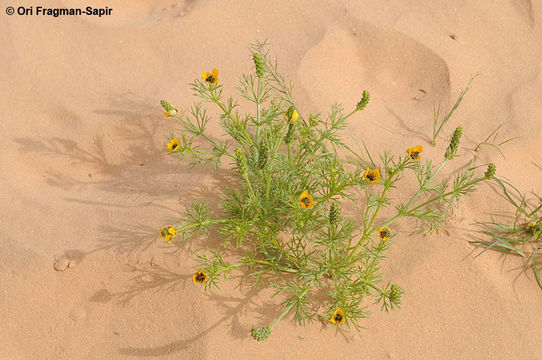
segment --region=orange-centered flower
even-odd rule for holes
[[[313,206],[314,205],[313,198],[308,192],[306,189],[300,196],[299,199],[299,203],[300,207],[304,208],[308,208]]]
[[[365,173],[364,176],[365,179],[370,183],[374,183],[378,182],[379,176],[380,178],[380,173],[378,169],[372,169],[368,168]]]
[[[423,150],[423,148],[421,145],[417,145],[413,147],[412,147],[407,150],[407,153],[413,161],[417,161],[420,160],[420,154]]]
[[[391,233],[389,229],[385,227],[379,227],[377,231],[379,235],[380,240],[384,242],[388,241],[388,240],[391,235]]]
[[[172,242],[172,237],[176,235],[176,232],[174,228],[172,227],[162,227],[160,230],[160,236],[170,243]]]
[[[210,84],[214,84],[218,82],[218,70],[215,68],[214,67],[211,73],[203,72],[202,73],[202,79]]]
[[[167,117],[173,117],[177,115],[177,110],[176,108],[173,108],[169,109],[170,110],[164,112],[164,115]]]
[[[200,284],[202,285],[206,283],[208,279],[207,274],[202,270],[198,270],[193,276],[192,281],[193,279],[193,283]]]
[[[336,309],[333,314],[333,315],[330,320],[333,323],[337,325],[340,325],[344,323],[345,321],[345,316],[343,310],[339,309]]]
[[[289,124],[294,124],[298,121],[299,115],[296,109],[291,106],[291,107],[288,108],[285,113],[286,118]]]
[[[173,138],[167,145],[168,150],[171,151],[171,152],[176,150],[179,146],[179,140],[177,138]]]

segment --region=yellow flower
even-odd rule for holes
[[[162,227],[160,230],[160,236],[170,243],[172,242],[172,237],[176,235],[176,232],[174,228],[172,227]]]
[[[193,276],[192,281],[193,279],[193,283],[202,285],[206,283],[208,279],[207,274],[202,270],[198,270]]]
[[[296,109],[291,106],[291,107],[288,108],[285,113],[286,118],[289,124],[294,124],[298,121],[299,115]]]
[[[309,194],[307,190],[306,190],[300,195],[299,199],[299,203],[300,207],[304,208],[308,208],[313,206],[313,197],[310,195]]]
[[[177,110],[176,108],[172,108],[167,111],[164,111],[164,115],[167,117],[173,117],[177,115]]]
[[[211,73],[203,72],[202,73],[202,79],[210,84],[214,84],[218,82],[218,70],[215,68],[214,67]]]
[[[179,140],[177,138],[173,138],[167,145],[167,147],[169,151],[173,151],[177,149],[179,145]]]
[[[372,169],[368,168],[365,173],[364,176],[365,179],[370,183],[374,183],[378,182],[379,176],[380,178],[380,173],[378,169]]]
[[[330,320],[333,323],[337,325],[340,325],[344,323],[345,322],[345,318],[344,313],[341,309],[336,309],[333,314],[333,315]]]
[[[416,161],[420,160],[420,154],[423,150],[423,148],[421,145],[417,145],[407,150],[407,154],[409,155],[412,160]]]
[[[389,229],[385,227],[379,227],[377,231],[379,235],[381,241],[385,242],[388,241],[388,240],[391,235],[391,233]]]

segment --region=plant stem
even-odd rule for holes
[[[295,302],[293,302],[289,305],[288,305],[281,315],[271,324],[269,328],[272,329],[284,316],[290,312],[295,305]],[[314,284],[314,278],[309,284],[309,285],[303,292],[299,297],[300,298],[304,297],[308,291],[312,286],[313,282]]]
[[[199,130],[196,134],[201,136],[207,140],[214,148],[219,148],[219,145],[207,135],[203,132]],[[175,115],[175,118],[182,122],[185,127],[189,128],[193,128],[193,124],[192,124],[186,120],[181,118],[179,115]],[[225,151],[224,154],[232,158],[236,158],[233,155],[228,152]],[[195,130],[193,130],[187,129],[190,131],[195,132]]]
[[[251,262],[267,265],[274,268],[278,266],[277,265],[270,262],[263,260],[259,260],[255,259]],[[279,265],[278,269],[282,271],[293,273],[297,273],[297,271],[292,269],[281,267]]]
[[[476,179],[469,182],[457,189],[452,190],[442,195],[436,196],[417,206],[408,212],[412,212],[417,210],[437,200],[445,198],[448,196],[458,192],[459,191],[476,184],[482,181],[486,180],[485,176],[480,178]]]
[[[358,111],[359,110],[355,109],[348,114],[340,119],[340,121],[344,121],[350,117],[352,115]]]
[[[252,139],[245,129],[231,114],[231,112],[227,111],[225,107],[216,96],[214,90],[210,90],[212,97],[213,102],[218,105],[225,115],[236,124],[243,133],[245,137],[252,146],[254,146],[254,143]]]
[[[356,246],[352,250],[351,255],[350,253],[349,259],[351,259],[359,247],[363,244],[364,240],[369,238],[374,232],[372,228],[374,222],[382,206],[383,200],[394,178],[400,170],[404,169],[409,160],[407,156],[404,161],[400,165],[396,167],[395,171],[392,172],[384,184],[384,188],[382,192],[376,209],[368,225],[364,224],[364,228],[362,237]],[[371,231],[368,230],[372,229]]]
[[[269,171],[266,180],[266,200],[269,200],[270,187],[271,183],[272,173],[272,167],[274,163],[276,156],[276,154],[279,148],[281,143],[284,136],[284,131],[279,131],[281,132],[277,132],[277,137],[274,145],[271,152],[270,156]],[[284,125],[281,129],[282,130],[284,129]]]
[[[430,183],[438,173],[444,166],[448,160],[444,159],[440,165],[430,177],[423,186],[427,186],[430,184]],[[420,187],[417,191],[409,200],[405,207],[406,208],[408,208],[422,191],[422,186],[420,186]]]
[[[291,303],[283,312],[269,327],[271,329],[287,314],[288,314],[295,305],[295,303]]]
[[[258,86],[256,99],[257,117],[256,133],[255,138],[256,142],[260,141],[259,140],[260,131],[261,119],[261,111],[260,107],[261,101],[261,79],[262,78],[258,77]]]
[[[199,223],[193,223],[184,225],[179,228],[175,228],[176,231],[181,232],[188,229],[198,226],[204,226],[206,227],[212,225],[225,223],[229,221],[230,220],[224,219],[220,219],[222,220],[210,220]]]
[[[394,216],[384,223],[383,222],[382,227],[389,226],[406,213],[411,213],[434,202],[435,201],[446,198],[446,197],[464,189],[487,179],[484,177],[482,177],[469,182],[458,189],[452,190],[442,195],[436,196],[417,206],[410,210],[407,209],[403,212],[399,212]],[[361,240],[352,248],[352,252],[349,258],[352,258],[356,251],[362,244],[364,239],[370,238],[376,231],[373,227],[367,234],[363,236]],[[413,197],[418,195],[416,193]]]

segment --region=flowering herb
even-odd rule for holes
[[[429,232],[440,227],[458,206],[461,197],[473,191],[479,183],[493,176],[495,168],[492,164],[485,173],[478,175],[474,167],[467,167],[450,182],[438,180],[438,173],[459,151],[460,129],[441,164],[435,168],[429,160],[421,161],[422,146],[413,146],[405,155],[395,156],[384,150],[379,157],[372,156],[367,149],[362,153],[355,151],[343,141],[342,132],[351,118],[361,122],[360,112],[369,106],[369,91],[361,91],[360,101],[344,113],[342,105],[334,104],[326,115],[305,112],[295,104],[289,84],[278,70],[277,62],[270,60],[264,43],[251,46],[255,73],[243,75],[237,87],[240,96],[254,104],[254,112],[246,114],[237,101],[224,95],[223,85],[218,83],[218,70],[207,73],[190,84],[195,96],[201,100],[186,112],[187,116],[174,115],[181,125],[176,146],[172,139],[167,148],[192,166],[212,164],[222,172],[229,170],[236,175],[236,183],[223,191],[223,197],[213,199],[213,203],[219,202],[220,210],[217,214],[211,213],[203,200],[191,204],[174,226],[175,234],[165,231],[163,237],[175,236],[182,241],[188,241],[197,234],[205,236],[212,227],[228,249],[228,259],[215,248],[198,253],[199,269],[192,279],[208,290],[216,286],[233,271],[243,271],[252,276],[254,288],[271,287],[284,306],[283,312],[270,324],[252,328],[250,333],[254,339],[261,341],[269,337],[275,325],[288,314],[300,325],[316,319],[329,319],[333,324],[360,329],[368,307],[376,301],[386,311],[400,306],[404,292],[396,283],[384,282],[380,264],[387,249],[402,235],[390,231],[395,222],[403,218],[416,218]],[[412,172],[418,181],[418,190],[409,195],[400,190],[408,200],[404,203],[393,202],[389,195],[391,191],[400,187],[399,182],[412,181],[412,177],[403,176],[405,172]],[[219,123],[226,136],[210,136],[206,127],[210,121]],[[220,114],[216,120],[210,120],[211,107]],[[161,102],[167,113],[173,107],[166,101]],[[349,207],[348,216],[340,211],[346,203]],[[359,209],[353,216],[351,209]],[[381,211],[391,205],[390,211]],[[315,293],[328,295],[314,297]]]

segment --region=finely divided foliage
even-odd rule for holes
[[[214,227],[226,246],[237,253],[236,260],[225,259],[216,248],[197,255],[200,262],[192,280],[210,290],[235,269],[240,268],[253,277],[254,288],[272,287],[285,309],[273,323],[253,328],[250,335],[257,340],[267,339],[277,322],[290,313],[298,324],[319,319],[331,324],[359,329],[371,303],[379,303],[384,311],[399,307],[404,292],[397,284],[384,280],[380,272],[380,262],[397,235],[393,230],[394,221],[404,217],[413,217],[422,220],[430,231],[438,228],[450,215],[462,196],[472,191],[478,183],[493,176],[490,171],[478,176],[470,165],[449,184],[437,181],[437,174],[456,154],[462,130],[457,130],[441,164],[435,168],[430,161],[421,161],[422,146],[413,146],[400,157],[385,151],[375,160],[367,150],[363,153],[354,152],[343,140],[341,133],[347,126],[347,120],[368,105],[369,93],[365,91],[351,112],[345,113],[341,105],[335,103],[328,114],[305,114],[295,105],[289,84],[280,73],[276,61],[270,60],[264,43],[251,46],[255,69],[254,73],[243,75],[237,88],[240,95],[255,105],[255,113],[244,113],[235,99],[225,96],[216,69],[193,82],[190,87],[201,101],[185,112],[181,112],[168,102],[162,101],[166,116],[176,118],[183,127],[177,136],[171,135],[167,148],[170,153],[187,160],[192,166],[212,164],[217,168],[232,167],[237,176],[235,185],[221,189],[220,214],[212,214],[203,200],[187,206],[182,220],[162,229],[162,235],[169,241],[173,237],[188,242],[196,233],[205,234]],[[388,195],[396,187],[406,171],[413,172],[418,180],[419,188],[406,203],[392,204]],[[226,135],[218,140],[207,133],[208,121],[218,121]],[[342,215],[341,208],[346,202],[354,203],[361,212],[353,218]],[[396,211],[387,218],[379,217],[380,210],[393,204]],[[210,120],[208,109],[213,106],[220,114],[218,120]],[[315,304],[316,292],[327,295]]]

